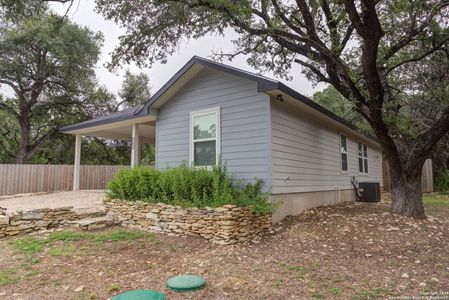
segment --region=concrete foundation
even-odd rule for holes
[[[272,217],[273,223],[277,223],[287,216],[291,215],[292,216],[297,215],[306,210],[315,207],[336,204],[349,201],[355,201],[355,195],[353,189],[343,189],[337,190],[309,192],[286,194],[276,194],[272,195],[272,200],[278,202],[278,207]]]

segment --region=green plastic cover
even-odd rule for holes
[[[155,291],[147,290],[131,290],[133,291],[128,291],[118,295],[114,296],[111,300],[165,300],[166,296],[163,294]]]
[[[179,275],[181,276],[177,276],[170,278],[167,282],[167,287],[172,290],[178,292],[190,291],[203,288],[205,286],[206,282],[203,278],[198,276],[192,275]]]

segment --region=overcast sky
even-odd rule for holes
[[[104,43],[99,63],[96,68],[96,72],[99,82],[109,90],[115,93],[119,90],[123,79],[124,71],[128,68],[134,72],[143,71],[149,75],[153,94],[165,83],[194,55],[209,58],[213,51],[231,51],[233,48],[231,41],[232,36],[220,37],[207,37],[196,40],[186,41],[181,44],[175,54],[169,58],[166,64],[156,64],[150,69],[140,69],[135,66],[125,66],[122,70],[118,70],[115,74],[110,72],[103,65],[111,59],[109,54],[118,43],[118,37],[125,31],[112,21],[108,21],[94,11],[95,5],[94,0],[76,0],[67,15],[76,23],[86,26],[95,31],[101,31],[104,35]],[[311,96],[315,90],[310,82],[300,73],[300,69],[298,67],[292,70],[291,75],[295,78],[291,81],[283,81],[287,84],[302,94]],[[245,57],[239,57],[230,62],[225,63],[249,71],[255,71],[246,62]],[[51,8],[59,13],[65,13],[67,9],[67,4],[51,3]],[[268,77],[275,78],[272,74],[262,74]],[[4,87],[1,88],[5,92]]]

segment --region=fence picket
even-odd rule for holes
[[[63,191],[72,190],[73,184],[73,165],[36,165],[0,164],[0,196],[27,193],[42,192]],[[105,189],[107,183],[112,179],[117,171],[122,168],[128,168],[128,166],[94,165],[82,165],[80,172],[80,189]]]
[[[433,182],[433,178],[432,161],[431,159],[427,159],[424,164],[423,166],[422,173],[422,192],[425,193],[429,193],[434,191]],[[390,190],[390,174],[387,160],[384,160],[382,164],[383,178],[383,184],[385,192]]]

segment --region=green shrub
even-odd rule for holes
[[[435,187],[437,191],[442,192],[449,192],[449,170],[444,170],[437,173],[437,174],[435,182]]]
[[[258,180],[253,184],[245,184],[241,181],[233,179],[227,172],[226,167],[222,166],[214,167],[211,171],[204,168],[194,168],[182,165],[179,167],[170,169],[163,171],[142,167],[131,169],[123,169],[119,171],[113,181],[108,184],[108,196],[111,198],[132,201],[140,200],[152,203],[162,202],[167,204],[176,205],[184,207],[218,207],[227,204],[233,204],[242,207],[250,207],[253,211],[261,214],[265,214],[271,212],[273,208],[272,204],[268,201],[268,193],[261,193],[262,181]]]

